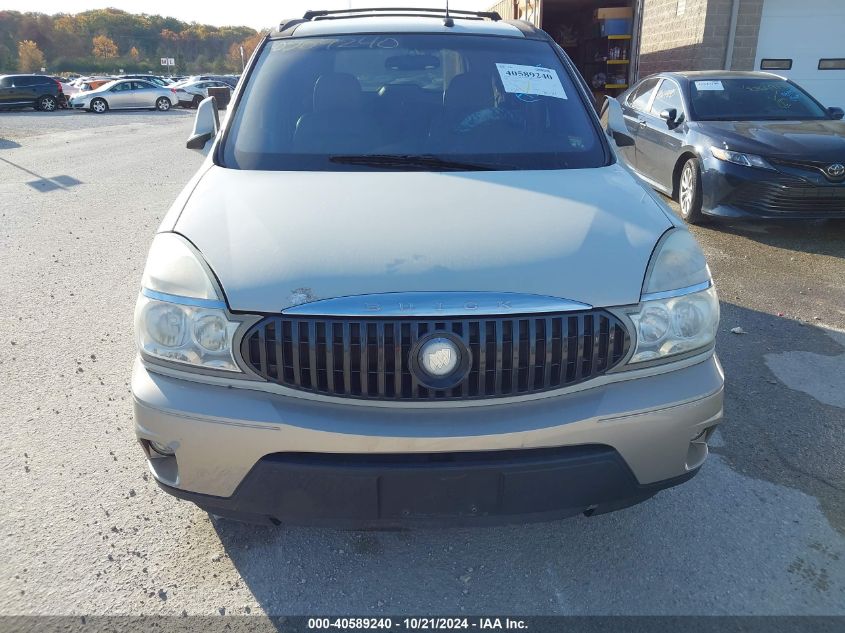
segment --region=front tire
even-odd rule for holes
[[[167,97],[161,97],[157,99],[155,106],[158,111],[164,112],[169,111],[172,105],[170,101]]]
[[[689,224],[700,224],[705,221],[702,211],[703,196],[702,194],[700,161],[696,158],[691,158],[683,165],[678,186],[678,200],[682,219]]]
[[[90,110],[95,113],[100,114],[105,113],[108,109],[108,104],[104,99],[100,98],[96,98],[92,100],[90,106]]]
[[[190,107],[193,109],[198,109],[199,106],[202,100],[200,96],[194,96]]]
[[[41,111],[48,112],[54,112],[58,107],[58,102],[56,98],[50,95],[46,95],[39,98],[37,102],[37,109]]]

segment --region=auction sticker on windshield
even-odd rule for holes
[[[498,72],[506,92],[510,93],[546,96],[563,99],[567,99],[567,95],[555,70],[542,67],[496,63]]]
[[[708,80],[706,81],[695,81],[695,87],[699,92],[704,91],[723,91],[724,87],[721,81],[717,80]]]

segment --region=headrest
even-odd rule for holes
[[[347,73],[333,73],[320,76],[315,83],[313,97],[313,105],[314,111],[325,111],[354,109],[360,106],[362,92],[360,84],[355,76]]]
[[[444,94],[444,105],[447,109],[475,111],[493,107],[495,103],[495,97],[490,76],[479,72],[471,72],[458,75],[453,78]]]

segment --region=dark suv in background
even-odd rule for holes
[[[50,112],[65,106],[65,99],[61,84],[49,76],[25,74],[0,75],[0,108],[32,107],[38,110]]]

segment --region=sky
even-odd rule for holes
[[[397,6],[444,7],[446,0],[291,0],[272,2],[265,0],[244,0],[232,2],[153,0],[0,0],[0,10],[15,10],[23,12],[60,13],[77,13],[86,10],[111,7],[134,13],[158,14],[173,17],[189,22],[193,21],[218,26],[248,26],[259,29],[275,26],[284,18],[300,17],[308,9],[335,9],[351,7]],[[450,0],[450,8],[459,9],[484,10],[494,4],[495,0]]]

